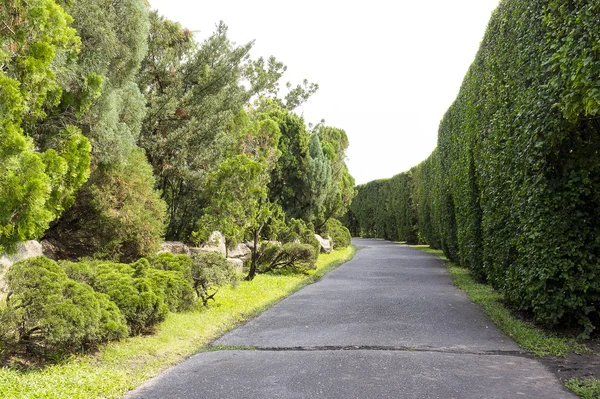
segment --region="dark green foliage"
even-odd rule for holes
[[[333,248],[343,248],[347,247],[351,245],[351,235],[349,229],[342,225],[340,221],[336,219],[329,219],[324,227],[324,231],[323,232],[324,236],[330,236],[333,241]]]
[[[315,263],[318,256],[311,245],[294,242],[289,242],[291,243],[284,244],[277,252],[263,272],[267,272],[279,269],[289,269],[295,271],[299,271],[303,272],[309,270],[315,269],[316,267]]]
[[[133,150],[124,164],[101,165],[91,177],[84,189],[79,192],[75,205],[64,213],[61,219],[46,232],[45,237],[56,243],[61,258],[74,260],[80,257],[93,255],[97,258],[103,258],[127,262],[155,253],[158,248],[165,225],[165,204],[153,188],[155,180],[152,174],[152,170],[141,150]]]
[[[91,287],[86,284],[69,279],[61,267],[54,262],[44,257],[37,257],[18,262],[10,268],[6,279],[8,288],[7,305],[2,311],[3,327],[1,340],[10,346],[24,347],[29,351],[39,351],[46,354],[75,350],[100,342],[122,338],[127,335],[124,317],[114,303],[103,294],[94,292]]]
[[[193,255],[192,262],[191,275],[194,289],[206,307],[209,300],[213,300],[218,291],[216,287],[228,285],[235,285],[239,277],[234,268],[226,259],[223,255],[213,252],[206,252]],[[210,293],[213,289],[215,291]]]
[[[355,221],[356,234],[365,237],[371,237],[382,238],[397,241],[404,241],[415,244],[418,240],[416,226],[417,222],[414,208],[412,204],[412,193],[410,188],[412,183],[412,172],[398,174],[390,179],[377,180],[357,187],[357,195],[350,206],[351,216]]]
[[[532,312],[539,321],[550,324],[579,323],[587,335],[599,324],[600,281],[598,274],[600,259],[600,162],[600,147],[600,58],[599,1],[578,1],[504,0],[494,13],[476,58],[465,78],[458,97],[441,121],[437,148],[427,160],[412,170],[412,206],[407,202],[392,206],[403,213],[412,207],[417,217],[418,233],[421,239],[443,250],[449,258],[467,266],[478,279],[489,280],[515,307]],[[385,212],[393,196],[383,190],[381,181],[360,187],[352,212],[364,234],[390,238]]]

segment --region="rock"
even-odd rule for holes
[[[325,253],[327,254],[331,252],[333,247],[331,238],[329,237],[326,239],[317,234],[315,234],[315,238],[319,241],[321,248],[321,252]]]
[[[46,239],[41,241],[43,255],[51,259],[56,261],[56,260],[60,259],[60,255],[61,251],[58,244],[52,240],[48,240]]]
[[[181,254],[190,254],[190,250],[188,246],[181,242],[173,241],[166,241],[161,244],[159,248],[159,253],[164,252],[168,252],[176,255]]]
[[[230,258],[238,258],[244,260],[248,258],[248,257],[251,253],[251,249],[245,244],[241,243],[236,246],[236,247],[232,249],[228,249],[227,253],[227,257]]]
[[[4,266],[10,266],[20,260],[43,255],[42,246],[39,242],[31,240],[18,244],[17,253],[10,255],[3,254],[0,258],[0,264]]]
[[[225,238],[221,232],[215,231],[211,233],[211,234],[208,240],[205,244],[200,247],[202,252],[218,252],[227,257],[227,251],[225,243]]]
[[[19,261],[25,259],[29,258],[43,255],[42,246],[39,242],[31,240],[18,244],[17,253],[11,255],[3,254],[0,257],[0,291],[4,292],[6,288],[6,284],[4,280],[4,276],[8,270],[10,266]]]
[[[227,261],[231,264],[232,264],[236,272],[241,273],[243,272],[243,267],[244,263],[241,259],[233,258],[227,258]]]

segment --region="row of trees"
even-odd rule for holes
[[[599,1],[576,2],[504,0],[492,16],[479,51],[465,78],[458,97],[441,121],[437,149],[420,165],[387,181],[377,181],[361,186],[347,223],[355,233],[411,241],[419,238],[444,251],[450,259],[468,267],[480,280],[486,280],[505,293],[505,298],[518,308],[531,311],[539,321],[550,323],[579,323],[587,335],[600,323],[598,266],[600,262],[600,195],[600,123],[600,58]]]
[[[190,31],[148,9],[144,0],[6,0],[0,2],[0,228],[0,253],[14,251],[21,240],[43,239],[59,263],[40,257],[18,262],[6,272],[3,300],[0,304],[0,357],[22,350],[47,355],[78,350],[130,335],[148,332],[170,312],[189,310],[198,299],[205,305],[215,297],[217,286],[235,283],[240,276],[222,254],[209,253],[186,255],[156,254],[162,239],[202,244],[215,229],[224,233],[228,247],[250,239],[252,252],[247,279],[251,280],[258,273],[285,268],[303,271],[314,267],[320,247],[314,231],[332,236],[337,247],[350,245],[350,234],[337,219],[346,212],[354,195],[354,182],[345,163],[348,138],[343,130],[323,125],[309,126],[293,111],[319,88],[308,81],[280,90],[280,80],[287,67],[274,58],[251,59],[252,42],[239,46],[231,42],[222,23],[208,39],[198,43]],[[282,246],[267,240],[280,240]]]
[[[301,219],[323,233],[329,220],[343,215],[354,194],[354,184],[345,163],[348,140],[344,130],[321,125],[307,127],[303,119],[292,111],[318,89],[318,85],[307,82],[281,90],[280,80],[287,67],[273,57],[253,59],[249,55],[253,42],[237,46],[227,38],[227,27],[221,23],[210,37],[199,44],[190,31],[148,9],[143,0],[78,0],[67,2],[54,0],[5,1],[0,4],[0,164],[0,251],[13,251],[19,241],[42,238],[53,244],[59,258],[75,259],[84,256],[130,261],[155,252],[161,240],[202,241],[211,229],[223,230],[230,244],[245,239],[275,238],[283,223],[292,218]]]

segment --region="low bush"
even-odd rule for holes
[[[267,267],[262,272],[267,272],[279,269],[287,269],[304,272],[308,270],[312,270],[316,268],[315,264],[317,257],[315,254],[314,249],[311,245],[291,242],[283,245],[275,255]]]
[[[1,311],[2,326],[0,340],[4,342],[4,347],[13,349],[24,348],[27,352],[46,354],[71,351],[90,346],[100,342],[123,338],[128,334],[124,318],[117,306],[103,294],[94,292],[92,288],[86,284],[71,280],[57,263],[44,257],[37,257],[21,261],[12,266],[6,277],[8,292],[5,306]]]
[[[165,295],[159,284],[153,280],[148,272],[149,264],[147,260],[143,259],[131,265],[115,263],[104,263],[96,265],[96,273],[93,288],[99,292],[106,293],[119,308],[125,317],[131,334],[136,335],[148,330],[165,319],[168,313],[169,308],[165,300]]]
[[[329,219],[326,224],[323,233],[330,236],[333,241],[333,248],[345,248],[351,245],[351,236],[350,232],[348,228],[342,225],[340,221],[336,219]]]
[[[213,300],[218,291],[216,287],[220,286],[235,285],[238,281],[239,277],[234,268],[225,257],[218,253],[214,252],[206,252],[193,255],[192,258],[191,277],[194,290],[205,306],[207,306],[209,300]]]
[[[301,219],[292,219],[289,220],[285,229],[279,233],[278,238],[282,243],[299,243],[311,245],[315,253],[315,258],[317,257],[320,251],[320,243],[316,238],[314,229],[311,224],[307,224]]]

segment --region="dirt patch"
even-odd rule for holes
[[[585,379],[593,377],[600,378],[600,343],[595,341],[593,342],[585,342],[586,346],[590,349],[590,353],[580,354],[571,353],[566,357],[542,357],[538,359],[555,374],[559,378],[564,381],[574,378]]]

